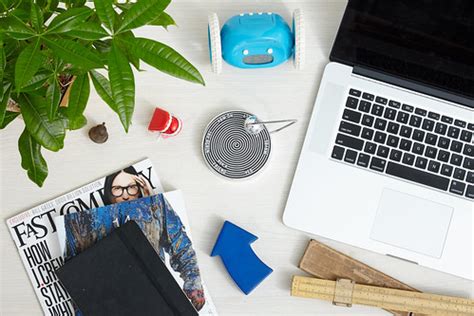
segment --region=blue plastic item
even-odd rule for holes
[[[300,10],[296,10],[294,14],[293,23],[293,32],[285,21],[279,14],[269,13],[250,13],[234,16],[227,21],[220,30],[217,15],[212,13],[209,17],[209,27],[208,31],[211,62],[212,63],[214,72],[220,73],[222,66],[222,58],[231,65],[241,68],[263,68],[276,66],[286,61],[294,55],[295,61],[295,66],[299,69],[303,61],[303,53],[304,35],[303,18]]]
[[[260,260],[249,245],[258,239],[258,237],[228,221],[225,221],[212,251],[211,256],[220,256],[229,274],[241,290],[247,295],[269,275],[274,271]]]

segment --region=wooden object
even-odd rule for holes
[[[349,279],[357,283],[362,284],[419,292],[418,290],[395,279],[365,264],[350,257],[327,246],[315,240],[311,240],[299,264],[300,269],[316,277],[334,281],[340,278]],[[393,315],[402,316],[408,316],[409,313],[393,310],[389,310]]]
[[[474,315],[474,300],[455,297],[424,293],[416,293],[412,291],[400,290],[374,286],[355,284],[349,285],[352,281],[345,279],[340,279],[336,281],[319,279],[299,276],[294,276],[292,284],[291,296],[296,296],[310,298],[314,298],[331,301],[336,305],[350,306],[354,304],[377,307],[389,310],[398,310],[417,314],[419,313],[433,315],[453,316]]]

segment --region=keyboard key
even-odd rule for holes
[[[358,137],[360,135],[361,127],[357,125],[347,122],[343,121],[342,120],[339,129],[339,131],[342,132]]]
[[[375,121],[374,128],[380,130],[384,131],[387,124],[387,121],[383,119],[377,118]]]
[[[371,154],[375,154],[377,145],[373,143],[369,142],[366,142],[366,144],[364,150],[367,153]]]
[[[373,121],[374,121],[374,117],[366,114],[364,114],[362,120],[362,124],[366,126],[372,127]]]
[[[454,122],[454,125],[462,128],[465,128],[467,124],[465,121],[460,120],[456,119]]]
[[[415,114],[423,116],[426,116],[427,115],[427,111],[423,109],[417,108],[415,110]]]
[[[425,146],[423,144],[415,142],[412,149],[412,152],[418,155],[422,155],[424,151]]]
[[[407,137],[405,138],[410,138],[412,133],[412,129],[411,127],[402,125],[401,128],[400,132],[400,136]]]
[[[415,162],[415,166],[418,168],[422,169],[426,169],[428,161],[426,158],[421,157],[417,157]]]
[[[407,153],[405,153],[403,157],[402,163],[403,162],[404,164],[411,165],[409,166],[413,165],[415,157],[414,155]]]
[[[439,162],[432,160],[430,160],[428,164],[428,170],[435,173],[438,173],[440,169],[441,165]]]
[[[462,150],[463,144],[461,142],[455,141],[453,140],[450,147],[450,150],[455,152],[460,153]]]
[[[397,148],[399,143],[399,137],[391,135],[389,135],[387,141],[387,145],[391,147]]]
[[[429,131],[433,131],[435,123],[433,120],[427,119],[425,119],[423,120],[422,129]]]
[[[337,144],[342,146],[351,148],[357,150],[362,150],[364,141],[361,140],[353,137],[338,133],[340,134],[337,135],[336,142]]]
[[[353,96],[360,97],[361,95],[361,91],[354,89],[350,89],[349,94]]]
[[[357,161],[357,165],[360,166],[364,167],[368,167],[370,158],[370,156],[362,153],[360,153]]]
[[[367,93],[363,93],[362,96],[362,98],[370,101],[373,101],[375,97],[374,95]]]
[[[377,131],[376,132],[374,137],[374,141],[378,143],[384,144],[387,136],[387,134]]]
[[[389,148],[385,146],[379,146],[377,152],[377,156],[384,158],[387,158],[389,153]]]
[[[472,131],[474,131],[474,123],[468,123],[468,127],[467,128]]]
[[[467,157],[464,158],[463,166],[465,169],[470,170],[474,170],[474,159]]]
[[[388,119],[393,120],[396,118],[397,111],[391,108],[387,107],[385,110],[384,114],[384,118]]]
[[[443,164],[441,170],[441,174],[449,177],[451,176],[453,171],[453,167],[449,165]]]
[[[445,148],[443,149],[448,149],[449,147],[450,141],[449,139],[444,137],[440,137],[438,143],[438,147]]]
[[[342,157],[343,159],[345,149],[341,147],[338,146],[334,146],[331,157],[338,160],[342,160]]]
[[[422,142],[424,138],[425,132],[417,129],[415,129],[412,137],[414,140]]]
[[[462,156],[455,154],[453,154],[451,155],[450,164],[458,166],[461,166],[462,160]]]
[[[454,169],[453,178],[454,178],[458,180],[459,180],[463,181],[465,177],[466,173],[467,172],[463,169],[457,168]]]
[[[394,108],[399,109],[401,107],[401,103],[396,101],[390,100],[389,102],[389,106]]]
[[[447,130],[447,125],[442,123],[438,123],[440,122],[436,123],[435,128],[435,133],[443,135],[445,135]]]
[[[440,161],[444,162],[448,162],[449,161],[450,153],[446,151],[442,150],[439,150],[438,157],[437,159]]]
[[[400,145],[399,148],[406,151],[410,151],[412,143],[412,141],[405,139],[401,139]]]
[[[413,106],[405,104],[403,104],[402,109],[405,111],[409,112],[413,112],[414,108]]]
[[[470,183],[474,183],[474,172],[468,171],[466,179],[466,181]]]
[[[436,113],[432,112],[429,112],[428,115],[428,117],[435,120],[439,120],[440,119],[440,115]]]
[[[399,164],[390,161],[388,163],[386,173],[390,175],[398,177],[415,182],[442,190],[447,190],[449,185],[449,179],[441,176],[432,174],[427,172],[416,169]]]
[[[390,159],[398,162],[400,161],[402,156],[402,152],[398,150],[392,149],[390,153],[390,157],[389,157]]]
[[[470,143],[471,142],[473,133],[469,131],[465,130],[464,129],[461,133],[461,137],[460,138],[462,141]]]
[[[371,111],[371,114],[378,116],[382,116],[384,111],[384,107],[380,105],[376,104],[374,104]]]
[[[419,127],[421,126],[422,118],[419,116],[413,115],[412,114],[410,118],[409,125],[410,125],[414,127]]]
[[[409,114],[408,114],[404,112],[399,111],[397,115],[397,120],[396,118],[397,122],[399,122],[405,124],[408,122],[409,118]]]
[[[431,133],[427,133],[425,140],[425,144],[426,143],[430,145],[436,145],[438,137],[439,136],[435,136],[437,135]]]
[[[470,157],[474,157],[474,145],[472,145],[466,144],[464,147],[463,154],[468,156]]]
[[[358,107],[359,111],[360,111],[368,113],[369,112],[371,107],[371,103],[367,101],[363,100],[362,99],[359,105],[359,109]]]
[[[374,132],[372,129],[367,129],[369,128],[364,127],[362,131],[361,137],[364,139],[371,140],[372,140],[372,139]]]
[[[393,134],[397,135],[396,134],[398,133],[400,126],[398,123],[390,122],[388,123],[387,132]]]
[[[352,163],[352,164],[356,162],[357,156],[357,152],[352,150],[347,149],[344,159],[345,162]]]
[[[372,157],[371,163],[370,165],[370,169],[375,170],[381,172],[383,172],[385,169],[386,164],[386,160],[375,157]]]
[[[449,123],[447,124],[452,124],[453,122],[453,118],[446,116],[442,116],[441,118],[442,122]]]
[[[433,147],[429,146],[428,145],[425,152],[425,156],[429,158],[434,158],[432,159],[436,158],[437,153],[437,149]]]
[[[468,185],[467,188],[465,196],[471,199],[474,199],[474,186],[472,185]]]
[[[447,134],[449,137],[457,139],[458,138],[460,133],[460,129],[456,127],[452,126],[451,125],[448,129],[448,133]]]
[[[387,104],[388,100],[385,98],[377,96],[375,100],[375,102],[385,105]]]
[[[464,194],[464,192],[466,185],[465,183],[456,180],[452,180],[451,183],[450,189],[449,190],[450,192],[455,194],[462,195]]]
[[[361,122],[360,121],[361,115],[362,114],[348,109],[345,109],[343,113],[343,119],[346,120],[357,123]]]
[[[347,101],[346,102],[346,107],[353,108],[351,109],[356,109],[359,101],[358,99],[352,97],[348,97]]]

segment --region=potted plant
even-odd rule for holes
[[[32,181],[41,187],[48,174],[47,164],[41,153],[42,148],[53,151],[58,151],[63,148],[66,131],[82,128],[87,122],[83,114],[89,97],[91,81],[98,94],[118,116],[126,132],[130,125],[135,103],[135,87],[132,66],[138,70],[142,61],[159,70],[175,77],[204,85],[204,81],[198,70],[171,47],[153,40],[135,37],[132,30],[145,25],[154,25],[164,27],[175,24],[173,20],[164,10],[172,0],[139,0],[135,2],[119,3],[114,0],[94,0],[93,5],[86,6],[86,0],[1,0],[0,6],[0,89],[2,97],[0,104],[0,129],[4,128],[20,114],[26,124],[18,142],[22,166]]]

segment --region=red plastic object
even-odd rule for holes
[[[151,120],[147,129],[154,132],[158,132],[162,133],[162,136],[166,136],[168,137],[177,135],[181,131],[182,125],[181,120],[174,116],[173,116],[167,111],[157,107],[154,112]]]

